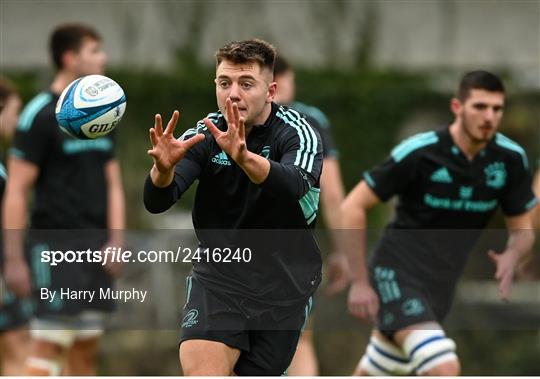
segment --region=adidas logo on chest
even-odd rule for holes
[[[437,170],[432,174],[430,178],[432,182],[443,183],[452,183],[453,179],[448,170],[446,167],[441,167],[441,168]]]
[[[221,151],[221,152],[212,157],[211,161],[216,164],[224,166],[231,166],[231,163],[227,156],[225,152]]]

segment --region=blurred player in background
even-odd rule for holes
[[[341,227],[341,216],[340,207],[344,197],[344,191],[338,157],[338,152],[335,147],[331,133],[331,125],[325,114],[319,108],[295,101],[296,87],[294,70],[283,56],[277,55],[274,67],[274,79],[278,85],[275,100],[279,104],[287,105],[305,115],[311,125],[319,131],[323,146],[323,168],[321,176],[321,204],[326,225],[330,232],[331,244],[331,252],[328,258],[328,275],[329,283],[327,289],[327,294],[334,294],[344,289],[348,283],[347,263],[345,255],[339,249],[339,231]],[[299,342],[295,356],[288,371],[289,376],[318,376],[318,365],[313,342],[313,332],[309,326],[303,332]]]
[[[103,331],[103,311],[110,311],[114,304],[106,302],[60,301],[39,300],[40,288],[90,290],[110,287],[118,266],[82,263],[52,267],[40,261],[40,251],[45,250],[103,250],[105,246],[119,246],[122,242],[117,232],[125,227],[124,200],[119,164],[114,155],[114,140],[109,136],[94,140],[83,141],[72,138],[60,130],[55,119],[55,105],[62,91],[76,78],[91,74],[104,74],[106,59],[99,34],[92,28],[82,24],[65,24],[57,27],[52,34],[49,47],[56,70],[56,74],[49,90],[39,94],[27,105],[21,115],[8,161],[8,179],[3,214],[5,233],[6,281],[10,289],[19,296],[28,297],[34,292],[38,300],[36,316],[31,322],[31,352],[26,364],[26,375],[57,375],[62,372],[69,375],[95,375],[95,359],[99,339]],[[26,230],[28,212],[32,230],[49,229],[60,230],[59,234],[26,239],[31,261],[30,267],[24,258],[24,243],[21,231]],[[98,236],[87,236],[83,231],[98,230]],[[29,197],[33,190],[35,198],[29,210]]]
[[[275,49],[263,40],[232,41],[216,52],[216,95],[219,111],[211,114],[178,140],[172,135],[180,114],[176,111],[164,131],[160,116],[156,115],[155,126],[150,131],[152,149],[148,151],[155,162],[145,183],[145,206],[153,213],[163,212],[172,206],[195,181],[199,180],[193,211],[193,223],[201,246],[205,248],[252,247],[253,259],[227,263],[214,261],[213,254],[204,253],[200,261],[193,259],[193,272],[188,278],[188,291],[183,320],[179,355],[184,375],[280,375],[284,373],[293,357],[301,331],[310,311],[313,295],[321,279],[321,259],[313,231],[318,207],[319,181],[322,165],[322,148],[319,136],[297,111],[274,103],[276,84],[273,80]]]
[[[456,118],[448,128],[415,135],[397,146],[385,162],[364,174],[364,178],[345,199],[342,207],[344,228],[356,230],[345,235],[344,247],[349,258],[352,281],[348,303],[350,312],[359,319],[376,322],[376,328],[356,371],[358,375],[418,374],[423,375],[459,375],[460,366],[453,341],[445,335],[441,325],[450,308],[456,283],[463,270],[469,252],[499,204],[506,216],[508,235],[506,249],[502,252],[487,252],[497,268],[495,277],[499,282],[499,293],[502,299],[508,299],[516,267],[534,243],[530,211],[538,203],[531,189],[531,178],[526,154],[519,145],[497,132],[503,113],[505,102],[504,87],[499,78],[485,71],[472,71],[464,76],[450,107]],[[395,195],[399,196],[395,219],[389,224],[375,250],[368,269],[366,265],[365,231],[367,227],[366,214],[369,209]]]
[[[31,301],[27,299],[19,299],[4,286],[3,273],[0,272],[0,363],[2,376],[12,376],[24,374],[24,363],[26,359],[29,345],[29,335],[27,325],[33,311],[33,306]],[[0,77],[0,141],[1,145],[0,180],[0,197],[3,198],[7,177],[7,173],[3,162],[5,150],[11,142],[17,123],[22,102],[14,87],[4,78]],[[3,250],[0,243],[0,268],[3,268]]]
[[[537,168],[534,180],[533,185],[534,192],[537,198],[540,198],[540,160],[539,158],[538,163],[539,167]],[[534,225],[536,229],[540,229],[540,205],[537,205],[537,206],[533,215],[534,223]]]

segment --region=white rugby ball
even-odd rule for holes
[[[107,135],[118,125],[126,109],[126,97],[124,91],[114,80],[102,75],[88,75],[75,80],[63,91],[56,105],[56,117],[60,127],[69,134],[79,139],[93,139]]]

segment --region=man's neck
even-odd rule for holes
[[[269,117],[271,113],[272,109],[272,103],[267,103],[264,108],[260,115],[255,119],[253,123],[249,125],[245,125],[245,129],[246,137],[249,135],[255,125],[260,125],[264,124]]]
[[[60,70],[56,75],[50,87],[51,91],[59,96],[65,88],[73,81],[78,78],[77,77],[76,75],[70,72]]]
[[[479,152],[484,149],[488,142],[482,142],[480,143],[475,141],[467,134],[462,126],[458,120],[449,126],[450,134],[454,142],[464,154],[469,161],[472,161]]]

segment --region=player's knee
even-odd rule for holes
[[[76,340],[71,349],[68,359],[68,367],[69,375],[79,376],[82,375],[90,375],[95,374],[96,359],[98,343],[98,339],[85,339],[83,340]]]
[[[58,360],[33,357],[29,357],[26,362],[26,375],[33,376],[60,376],[62,367]]]
[[[444,362],[422,373],[422,375],[431,376],[459,376],[461,371],[460,364],[456,356],[456,359]]]
[[[407,356],[400,348],[389,341],[375,335],[372,336],[364,354],[354,374],[363,376],[368,375],[373,376],[396,375],[405,375],[410,373],[413,368]]]
[[[179,357],[182,370],[184,376],[229,376],[232,371],[231,365],[226,359],[222,359],[219,357],[212,357],[213,353],[205,354],[196,346],[193,346],[185,341],[179,346]]]
[[[403,340],[403,350],[407,355],[414,369],[418,375],[458,375],[460,370],[458,358],[455,352],[456,348],[454,341],[446,336],[443,330],[439,329],[434,329],[430,330],[414,330]]]

